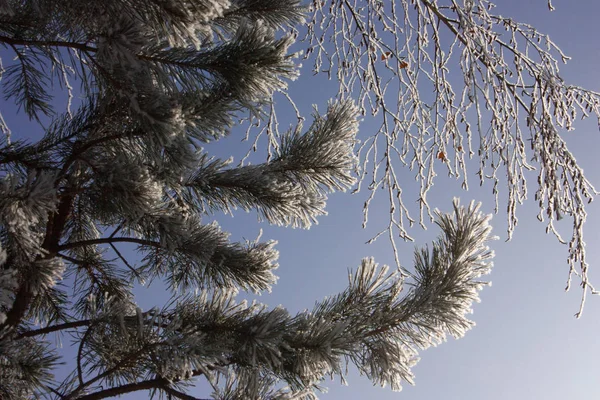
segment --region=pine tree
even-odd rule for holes
[[[4,134],[0,149],[0,398],[100,399],[138,391],[184,399],[194,398],[186,393],[194,377],[202,376],[213,386],[215,399],[271,399],[312,398],[327,375],[345,376],[345,365],[352,364],[375,383],[399,390],[403,381],[412,382],[411,366],[417,361],[417,351],[443,340],[446,335],[462,336],[473,324],[465,317],[483,284],[478,278],[489,271],[491,254],[486,245],[491,227],[475,205],[464,207],[455,202],[453,214],[436,213],[442,234],[432,247],[415,252],[415,269],[411,275],[378,267],[372,259],[364,259],[342,294],[317,302],[313,310],[292,315],[284,309],[238,300],[240,291],[264,292],[274,284],[277,255],[274,241],[235,243],[215,224],[202,223],[207,216],[240,208],[254,211],[271,224],[308,227],[323,213],[328,192],[352,187],[356,160],[353,151],[357,129],[357,108],[349,101],[331,103],[325,116],[317,115],[307,130],[300,126],[280,136],[275,154],[263,164],[236,166],[207,154],[201,145],[227,136],[242,112],[260,118],[275,92],[296,76],[296,68],[288,49],[294,39],[276,32],[299,21],[303,13],[297,2],[274,0],[197,1],[151,0],[86,2],[42,0],[18,1],[0,2],[0,42],[16,59],[7,65],[2,81],[4,94],[44,128],[42,139],[16,141]],[[161,282],[173,295],[171,303],[142,311],[136,304],[132,286],[149,279]],[[83,100],[75,112],[54,110],[52,85],[59,83],[70,89],[72,75],[80,82]],[[50,337],[55,334],[73,338],[76,355],[70,376],[59,383],[52,377],[62,360]],[[135,246],[142,258],[136,266],[122,246]]]

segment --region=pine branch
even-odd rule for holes
[[[161,388],[161,389],[168,394],[176,398],[184,400],[209,400],[207,399],[203,399],[192,396],[182,392],[176,390],[169,386],[165,385],[164,384]]]
[[[164,383],[162,378],[156,378],[156,379],[144,381],[137,383],[133,383],[114,387],[89,394],[73,398],[79,400],[97,400],[121,395],[129,393],[143,390],[158,389],[162,387]],[[65,400],[70,400],[70,397],[65,397]]]
[[[99,49],[87,45],[75,42],[71,42],[56,40],[36,40],[18,39],[0,35],[0,42],[15,46],[28,46],[51,47],[62,47],[75,49],[83,51],[88,51],[95,52]]]
[[[56,251],[59,251],[71,249],[88,246],[100,244],[125,243],[129,243],[138,244],[144,246],[159,248],[163,248],[159,242],[131,237],[110,237],[106,238],[93,239],[75,242],[66,243],[58,246]]]
[[[81,363],[84,345],[92,330],[94,323],[89,323],[88,327],[80,341],[78,347],[76,359],[76,365],[77,377],[79,382],[79,386],[82,387],[84,386],[83,373],[82,363]]]
[[[65,323],[57,325],[54,325],[39,329],[22,332],[15,337],[15,341],[16,340],[23,338],[49,334],[50,333],[90,325],[94,320],[86,319],[88,320],[82,320]]]
[[[65,397],[66,400],[82,399],[79,394],[87,387],[106,378],[124,368],[129,364],[133,364],[138,361],[138,357],[142,355],[150,349],[150,347],[155,347],[159,344],[154,342],[154,344],[143,346],[139,349],[127,355],[119,361],[118,360],[117,364],[92,378],[84,382],[81,382],[70,394]],[[98,398],[104,398],[103,396]]]
[[[280,153],[276,158],[266,163],[255,165],[227,168],[228,162],[201,157],[200,166],[185,184],[196,201],[202,202],[210,209],[219,209],[229,213],[238,206],[246,210],[254,208],[268,221],[273,224],[298,226],[309,228],[319,215],[325,214],[324,207],[327,193],[337,190],[345,190],[356,182],[352,172],[355,167],[356,161],[352,154],[353,141],[357,131],[357,112],[353,102],[347,101],[329,106],[327,114],[323,116],[315,113],[313,123],[306,133],[299,135],[300,126],[284,135],[281,140]]]
[[[171,395],[177,398],[185,400],[204,400],[186,394],[169,387],[173,383],[163,378],[154,378],[154,379],[118,386],[108,389],[103,390],[86,395],[80,396],[75,399],[80,400],[97,400],[121,395],[138,391],[156,389],[162,390]],[[201,371],[195,371],[192,376],[199,376],[203,374]],[[65,400],[69,400],[68,396]]]
[[[130,264],[113,243],[110,243],[110,246],[117,255],[128,269],[133,273],[136,278],[141,281],[142,279],[140,275],[135,268],[130,265]]]
[[[103,321],[103,319],[84,319],[82,320],[74,321],[66,323],[49,326],[42,328],[34,330],[25,331],[18,334],[15,338],[15,340],[30,337],[42,335],[46,335],[50,333],[64,330],[88,326],[96,322]],[[153,311],[147,311],[142,313],[143,316],[149,315]],[[125,320],[134,320],[136,317],[126,317]]]
[[[59,249],[58,244],[62,236],[64,228],[69,216],[74,198],[73,194],[65,193],[62,198],[58,206],[55,214],[49,219],[44,240],[41,247],[48,252],[47,258],[52,258]],[[15,300],[6,315],[6,320],[0,326],[0,332],[4,329],[8,328],[9,330],[18,326],[26,314],[34,295],[27,283],[27,277],[22,281],[15,296]],[[6,267],[11,268],[10,263]]]

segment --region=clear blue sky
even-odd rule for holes
[[[576,286],[567,295],[563,292],[567,276],[567,249],[550,236],[544,234],[544,225],[536,221],[537,208],[532,200],[519,210],[520,220],[512,242],[506,243],[506,218],[502,213],[494,217],[494,233],[502,239],[492,244],[496,252],[495,267],[489,278],[494,285],[484,290],[472,316],[478,325],[461,340],[453,340],[422,352],[422,358],[415,368],[416,386],[406,386],[401,393],[374,386],[365,378],[351,372],[347,388],[337,381],[327,382],[329,393],[319,396],[325,400],[352,399],[471,400],[542,399],[546,400],[596,398],[600,393],[597,364],[600,353],[600,341],[596,340],[600,325],[600,297],[589,297],[583,317],[577,321],[573,316],[579,307],[580,291]],[[347,268],[356,268],[363,257],[374,256],[378,262],[394,265],[391,250],[385,238],[371,245],[364,244],[387,220],[387,207],[373,208],[368,229],[361,230],[362,206],[367,193],[352,194],[332,194],[327,207],[329,215],[320,219],[318,225],[308,230],[278,228],[256,223],[256,214],[236,213],[234,218],[218,216],[217,221],[236,239],[256,237],[260,226],[264,229],[263,239],[277,239],[280,253],[279,281],[271,294],[262,296],[259,300],[273,307],[282,304],[292,312],[313,307],[314,301],[343,290],[347,282]],[[556,11],[548,12],[546,0],[497,0],[499,13],[519,21],[528,22],[551,37],[573,60],[562,68],[562,76],[567,82],[599,91],[598,67],[600,60],[600,0],[553,0]],[[574,132],[565,133],[568,144],[592,182],[600,189],[600,171],[597,166],[600,143],[597,121],[589,120],[577,124]],[[469,192],[461,191],[459,184],[440,176],[430,194],[431,204],[443,210],[450,210],[452,196],[460,196],[464,203],[474,199],[482,202],[485,212],[491,212],[494,204],[490,185],[480,189],[474,185]],[[301,78],[292,85],[292,95],[306,115],[314,102],[324,111],[326,100],[335,93],[322,91],[325,86],[311,75],[307,65]],[[586,231],[592,283],[600,287],[600,199],[590,205]],[[402,264],[411,267],[414,245],[425,245],[439,232],[432,226],[427,232],[416,228],[409,232],[416,239],[415,243],[399,243]],[[161,295],[159,286],[154,286],[138,300],[145,305]],[[412,176],[406,172],[406,204],[413,204],[417,194],[411,195]],[[230,137],[224,147],[235,146],[239,155],[246,144],[239,144],[239,137]],[[368,120],[361,128],[361,137],[366,137],[371,129]],[[207,398],[209,393],[203,385],[193,394]],[[145,399],[147,394],[135,394],[127,399]],[[562,224],[562,231],[567,237],[570,226]],[[5,114],[8,123],[14,118]]]
[[[482,303],[475,306],[472,318],[478,325],[461,340],[453,340],[422,352],[422,358],[415,368],[416,386],[406,386],[400,394],[374,386],[365,378],[352,373],[346,388],[337,381],[328,383],[329,392],[320,397],[327,400],[370,398],[424,400],[479,400],[534,399],[555,400],[593,398],[600,396],[597,361],[600,357],[600,342],[597,337],[600,326],[600,296],[589,297],[583,317],[577,321],[573,316],[578,310],[581,290],[575,285],[567,295],[563,292],[567,276],[567,249],[543,231],[545,226],[536,220],[537,209],[532,199],[519,211],[520,221],[512,241],[506,244],[506,216],[502,212],[494,218],[495,233],[502,239],[492,244],[496,252],[495,268],[489,278],[494,284],[482,292]],[[279,239],[280,260],[279,281],[272,294],[259,299],[272,306],[283,304],[293,311],[312,307],[314,301],[345,288],[347,267],[355,268],[363,256],[374,256],[378,262],[393,264],[390,248],[385,239],[369,246],[364,244],[386,221],[388,208],[374,209],[367,231],[360,230],[362,206],[366,195],[333,194],[328,204],[329,215],[308,231],[268,228],[262,237]],[[549,13],[546,0],[498,0],[498,13],[522,22],[527,22],[546,33],[573,59],[561,69],[564,81],[599,91],[600,31],[600,2],[593,0],[554,0],[555,11]],[[565,132],[569,146],[593,183],[600,189],[600,173],[598,161],[600,142],[597,120],[578,122],[575,132]],[[449,210],[452,197],[458,195],[466,202],[473,199],[483,202],[483,208],[489,212],[494,208],[490,185],[479,190],[474,184],[470,192],[461,192],[458,184],[440,176],[430,196],[432,204],[443,210]],[[592,282],[600,286],[600,201],[590,204],[586,230]],[[306,110],[312,102],[324,109],[325,99],[333,94],[322,91],[310,72],[306,71],[292,88],[294,97]],[[219,219],[221,224],[237,236],[242,232],[247,237],[253,237],[256,231],[255,216],[251,214]],[[413,247],[428,242],[438,233],[434,226],[427,231],[412,229],[416,243],[400,243],[401,261],[405,266],[411,266]],[[370,128],[368,122],[361,126],[361,137],[368,135]],[[570,226],[563,223],[561,231],[565,237],[570,233]],[[408,205],[417,197],[405,190]],[[412,178],[406,173],[406,185],[412,185]]]

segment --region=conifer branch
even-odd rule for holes
[[[145,390],[159,389],[177,398],[185,400],[204,400],[186,394],[170,387],[172,383],[164,378],[157,377],[153,379],[114,387],[78,397],[77,400],[98,400],[106,398],[118,396],[129,393]],[[192,376],[199,376],[203,373],[199,371],[195,371]]]
[[[46,335],[54,332],[76,328],[89,325],[94,321],[90,320],[80,320],[56,325],[48,326],[44,328],[22,332],[17,335],[15,339],[17,340],[23,338],[32,337],[40,335]]]
[[[72,204],[74,196],[66,192],[63,196],[54,215],[50,217],[48,223],[44,240],[41,247],[47,252],[46,258],[52,257],[59,249],[57,248],[59,240],[62,236],[63,230],[71,211]],[[4,322],[0,324],[0,332],[6,329],[11,330],[19,325],[27,312],[35,294],[27,283],[27,277],[25,277],[25,281],[20,285],[18,290],[15,295],[15,299],[8,312],[6,312],[6,318]],[[7,268],[11,268],[10,264],[8,264]]]
[[[75,242],[69,242],[58,246],[57,251],[59,251],[100,244],[127,243],[138,244],[140,245],[158,248],[162,248],[162,245],[158,242],[153,241],[134,237],[108,237],[106,238],[93,239]]]
[[[87,51],[96,52],[97,48],[93,47],[80,43],[55,40],[38,40],[18,39],[0,35],[0,42],[15,46],[29,46],[52,47],[62,47],[75,49],[83,51]]]

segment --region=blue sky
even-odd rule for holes
[[[329,393],[319,396],[326,400],[375,398],[379,399],[444,400],[566,399],[595,398],[600,392],[600,381],[597,377],[597,360],[600,356],[600,342],[596,338],[600,325],[600,297],[589,297],[583,317],[577,321],[573,316],[579,308],[580,290],[574,286],[568,294],[563,293],[567,277],[567,248],[543,232],[545,226],[536,220],[537,208],[532,200],[519,209],[520,220],[512,241],[506,244],[506,216],[502,212],[493,218],[494,233],[502,238],[492,244],[496,252],[495,267],[489,278],[494,284],[481,292],[482,303],[475,306],[472,318],[478,325],[461,340],[453,340],[422,352],[422,358],[415,368],[416,386],[406,386],[401,393],[373,386],[367,379],[351,372],[348,386],[342,386],[339,381],[327,382]],[[294,313],[312,307],[315,301],[342,290],[346,286],[348,268],[356,268],[363,257],[374,256],[379,263],[393,265],[393,256],[388,242],[383,238],[371,245],[363,244],[388,221],[387,206],[372,209],[369,227],[362,231],[362,206],[368,194],[337,193],[331,196],[327,208],[329,214],[309,230],[279,228],[257,223],[256,214],[239,211],[232,217],[218,216],[217,221],[236,239],[256,237],[260,227],[264,230],[263,239],[277,239],[280,253],[279,282],[271,293],[258,299],[272,307],[282,304]],[[522,22],[528,22],[551,37],[573,60],[561,68],[566,82],[599,91],[598,66],[600,59],[599,24],[600,2],[593,0],[553,0],[556,10],[549,13],[546,0],[497,0],[499,13]],[[574,132],[564,132],[568,144],[592,182],[600,189],[600,172],[597,159],[600,142],[597,121],[589,120],[578,123]],[[452,197],[460,196],[464,204],[472,199],[483,202],[484,211],[491,212],[494,205],[490,185],[479,188],[473,185],[469,192],[461,191],[459,183],[440,176],[430,194],[431,205],[450,211]],[[314,102],[324,111],[327,99],[335,94],[324,89],[333,87],[312,76],[307,65],[300,79],[291,86],[291,94],[306,115]],[[600,200],[589,206],[586,233],[591,282],[600,286]],[[402,264],[410,269],[414,247],[430,242],[439,233],[433,225],[426,231],[416,228],[409,231],[416,243],[398,243]],[[240,153],[247,147],[237,135],[218,145],[219,150]],[[144,305],[161,296],[162,289],[155,284],[138,299]],[[406,171],[406,204],[413,204],[417,194],[409,190],[414,185],[410,172]],[[193,394],[208,398],[209,392],[201,385]],[[361,137],[366,137],[371,128],[367,120],[361,127]],[[145,399],[147,394],[135,394],[127,399]],[[567,224],[559,225],[566,237],[570,228]],[[10,126],[19,120],[4,114]],[[30,133],[26,130],[17,136],[26,136]]]
[[[495,267],[489,278],[494,284],[484,290],[472,316],[477,326],[462,339],[453,340],[422,352],[422,358],[415,368],[416,386],[406,386],[400,394],[374,386],[365,378],[352,373],[347,388],[335,381],[328,384],[330,391],[320,397],[327,400],[372,398],[421,400],[444,399],[477,400],[595,398],[600,392],[600,382],[597,378],[597,360],[600,355],[600,342],[596,339],[600,321],[600,297],[589,297],[583,317],[577,321],[573,316],[579,308],[580,290],[575,285],[567,295],[563,292],[567,277],[567,249],[544,231],[545,226],[536,220],[537,206],[531,198],[519,211],[519,224],[511,242],[506,243],[506,215],[501,212],[493,218],[494,233],[502,239],[492,244],[496,252]],[[338,194],[331,196],[328,206],[329,215],[308,231],[266,227],[263,237],[278,239],[280,254],[279,282],[272,294],[259,299],[272,306],[283,304],[292,312],[312,307],[314,301],[345,288],[347,268],[355,268],[362,257],[374,256],[379,263],[394,264],[391,251],[385,238],[371,245],[363,245],[387,220],[387,207],[374,208],[367,230],[360,230],[362,206],[367,194],[361,193],[356,195]],[[546,33],[573,59],[560,69],[566,82],[599,91],[598,63],[600,56],[599,27],[600,2],[589,0],[574,1],[554,0],[555,11],[549,13],[546,0],[498,0],[498,13],[532,25]],[[600,174],[597,153],[600,143],[597,121],[589,120],[577,123],[575,132],[563,132],[572,151],[592,182],[600,189]],[[481,189],[473,185],[469,192],[461,191],[458,183],[440,176],[430,195],[431,203],[442,210],[450,210],[452,196],[461,196],[463,203],[473,199],[482,201],[484,210],[492,212],[491,184]],[[590,204],[586,231],[592,282],[600,282],[600,201]],[[306,70],[291,91],[303,108],[315,102],[324,110],[325,99],[332,95],[324,90]],[[410,232],[416,243],[399,243],[402,263],[410,268],[414,246],[425,244],[438,234],[433,225],[427,232],[415,228]],[[237,235],[243,230],[249,238],[256,231],[255,216],[251,214],[219,219],[224,228]],[[371,126],[367,120],[361,127],[361,138],[367,136]],[[571,232],[567,222],[559,226],[565,237]],[[407,189],[407,204],[417,198]],[[408,189],[413,183],[408,172],[406,178]]]
[[[338,381],[326,382],[330,392],[319,397],[326,400],[375,398],[383,400],[391,399],[429,400],[442,398],[446,400],[564,399],[595,398],[600,392],[596,363],[600,353],[600,343],[596,338],[600,322],[600,297],[589,297],[583,317],[577,321],[574,317],[579,305],[581,291],[575,285],[567,295],[563,292],[567,277],[567,249],[544,231],[545,226],[536,220],[537,205],[531,200],[519,209],[519,224],[511,242],[506,243],[506,214],[501,212],[493,219],[494,233],[502,239],[491,244],[496,252],[495,267],[489,278],[494,284],[482,291],[481,304],[475,305],[472,318],[478,325],[461,340],[449,339],[446,343],[421,353],[421,360],[414,369],[417,385],[407,386],[400,393],[374,386],[364,377],[351,372],[348,386],[342,386]],[[356,268],[362,257],[373,256],[380,263],[393,265],[393,256],[388,242],[383,238],[371,245],[363,244],[387,223],[387,205],[373,208],[367,230],[361,230],[362,206],[367,193],[331,195],[327,209],[330,213],[309,230],[296,230],[259,225],[264,229],[263,239],[277,239],[280,255],[279,282],[270,295],[263,295],[259,300],[273,307],[282,303],[293,313],[313,306],[315,301],[344,289],[347,282],[347,268]],[[600,2],[585,0],[575,2],[554,0],[556,11],[549,12],[545,0],[503,0],[497,12],[521,22],[528,22],[551,37],[573,60],[560,69],[565,82],[600,91],[597,67],[600,56],[599,28]],[[600,189],[597,155],[600,143],[597,121],[588,120],[577,123],[575,132],[564,132],[568,145],[592,182]],[[450,210],[452,197],[460,196],[464,204],[472,199],[482,201],[485,212],[492,212],[494,204],[490,185],[480,188],[473,184],[469,192],[461,191],[459,183],[440,176],[430,194],[431,204],[443,210]],[[306,115],[314,102],[324,111],[327,99],[335,94],[326,90],[333,87],[314,77],[306,67],[302,76],[291,87],[292,95]],[[600,261],[600,202],[590,204],[586,231],[592,282],[600,282]],[[258,229],[255,215],[239,212],[233,217],[218,218],[220,224],[236,238],[254,238]],[[399,243],[402,265],[411,267],[413,249],[432,240],[439,233],[433,225],[426,231],[416,228],[409,231],[416,243]],[[412,175],[405,170],[407,204],[413,204],[416,197]],[[376,127],[367,120],[361,126],[361,139]],[[230,137],[224,147],[229,151],[239,138]],[[570,234],[570,225],[564,223],[559,226],[564,236]],[[210,393],[199,388],[194,394],[206,396]]]

